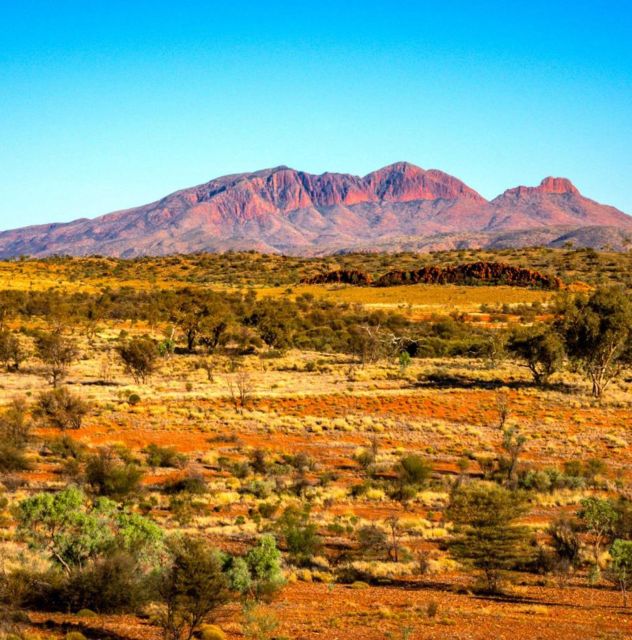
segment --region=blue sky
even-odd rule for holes
[[[632,4],[626,1],[404,1],[225,2],[117,0],[2,0],[0,4],[0,229],[95,215],[148,202],[174,191],[225,174],[284,164],[311,172],[342,171],[363,174],[399,159],[454,174],[489,198],[516,184],[537,184],[546,174],[570,177],[585,195],[632,213]]]

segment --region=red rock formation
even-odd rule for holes
[[[392,271],[382,276],[375,281],[375,286],[389,286],[424,283],[431,284],[452,284],[469,285],[484,284],[505,285],[546,289],[559,289],[563,287],[563,283],[559,278],[528,269],[497,262],[477,262],[444,267],[438,266],[428,266],[412,271]]]
[[[371,275],[359,270],[334,270],[310,278],[306,278],[301,281],[304,284],[329,284],[334,283],[347,284],[359,286],[371,285],[372,281]]]
[[[387,249],[418,245],[435,248],[459,246],[511,246],[537,243],[544,231],[549,243],[572,241],[583,246],[601,246],[605,242],[625,248],[624,230],[632,229],[632,217],[583,197],[566,178],[546,178],[539,187],[517,187],[489,202],[458,179],[436,170],[426,170],[401,161],[362,177],[335,173],[315,175],[283,167],[221,177],[199,186],[179,191],[149,205],[110,214],[93,220],[82,219],[67,224],[45,225],[0,233],[0,258],[24,255],[41,256],[53,254],[130,256],[247,249],[294,254],[310,254],[352,249]],[[534,230],[527,237],[511,235],[524,230]]]

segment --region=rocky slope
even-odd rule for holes
[[[102,216],[93,220],[81,219],[70,223],[36,226],[0,233],[0,258],[23,255],[42,256],[54,254],[132,256],[237,249],[312,255],[338,251],[413,248],[420,250],[463,247],[577,243],[587,247],[609,245],[616,249],[625,249],[632,231],[632,218],[617,209],[586,199],[567,179],[547,178],[537,187],[516,187],[489,202],[458,179],[436,170],[425,170],[402,161],[361,177],[334,173],[314,175],[284,167],[222,177],[199,186],[179,191],[151,204]]]

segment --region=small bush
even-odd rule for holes
[[[186,456],[179,453],[172,447],[161,447],[153,443],[142,449],[146,456],[147,464],[152,467],[159,467],[163,468],[170,467],[179,468],[183,467],[186,462]]]
[[[131,374],[134,379],[137,383],[145,383],[150,376],[154,373],[156,366],[156,362],[159,354],[155,342],[147,337],[135,338],[118,347],[118,352],[124,364],[126,371]]]
[[[200,640],[226,640],[226,634],[216,625],[208,624],[204,624],[200,626],[198,633]]]
[[[96,495],[109,497],[120,500],[139,490],[140,481],[143,474],[136,464],[129,462],[125,462],[111,449],[101,449],[99,452],[89,457],[86,466],[86,481]]]
[[[89,405],[82,399],[78,396],[74,394],[66,388],[56,388],[52,390],[39,395],[33,414],[37,417],[41,419],[49,425],[62,430],[71,429],[77,429],[81,428],[84,417],[89,413]]]

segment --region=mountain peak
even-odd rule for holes
[[[569,179],[547,177],[538,186],[513,188],[489,202],[459,179],[444,172],[400,161],[362,176],[342,173],[312,174],[281,165],[257,171],[221,176],[201,185],[175,192],[153,203],[87,220],[0,232],[0,258],[21,255],[43,256],[59,253],[77,255],[99,254],[124,256],[246,249],[304,255],[370,247],[400,247],[403,238],[424,247],[450,247],[462,243],[511,243],[514,231],[530,242],[557,229],[570,230],[582,228],[582,243],[600,243],[605,238],[632,229],[632,218],[617,210],[582,197]],[[615,231],[594,231],[607,228]]]
[[[549,176],[543,179],[537,189],[540,191],[545,193],[560,194],[570,193],[575,195],[579,195],[579,190],[575,187],[571,181],[566,178],[552,177]]]

